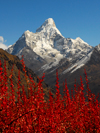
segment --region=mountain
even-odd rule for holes
[[[75,77],[76,79],[78,78],[77,82],[79,83],[79,78],[76,76],[84,75],[83,70],[85,68],[90,69],[90,65],[91,67],[95,66],[97,70],[99,69],[95,64],[100,63],[99,60],[100,56],[99,55],[100,45],[94,48],[85,42],[79,37],[75,39],[69,38],[65,38],[60,32],[57,28],[53,19],[49,17],[36,31],[36,33],[30,32],[29,30],[25,31],[19,39],[11,46],[6,51],[13,55],[17,55],[20,59],[23,54],[26,66],[33,70],[37,75],[41,77],[43,72],[45,72],[45,82],[53,87],[54,87],[56,79],[56,69],[58,69],[60,81],[59,81],[61,86],[60,90],[62,94],[62,82],[67,78],[69,82],[68,86],[71,88],[74,82]],[[93,80],[91,80],[95,85],[93,85],[91,90],[94,90],[94,87],[96,87],[96,83],[95,84]],[[88,71],[89,73],[87,74],[91,75],[92,71]],[[97,58],[97,60],[94,59]],[[99,77],[96,78],[99,79]]]
[[[22,65],[20,60],[17,56],[13,55],[12,55],[8,53],[2,49],[0,49],[0,59],[3,67],[4,63],[4,59],[6,61],[7,75],[8,79],[7,83],[8,81],[8,88],[11,88],[10,87],[10,77],[9,79],[11,72],[11,70],[14,64],[13,75],[13,77],[12,78],[15,91],[16,92],[17,92],[17,88],[18,75],[18,71],[20,68],[20,78],[21,76],[20,83],[21,81],[20,86],[24,85],[26,93],[27,96],[28,90],[27,85],[24,74]],[[29,75],[31,75],[31,76],[34,81],[36,85],[38,84],[39,80],[36,74],[30,69],[26,67],[25,70],[27,71],[26,75],[27,74],[29,80]],[[43,90],[45,94],[45,99],[46,101],[49,97],[49,90],[51,89],[51,91],[54,95],[54,89],[53,91],[44,81],[43,84]],[[22,94],[22,91],[20,87],[20,91]],[[15,92],[15,96],[17,96],[17,93],[16,94]],[[9,89],[9,93],[10,93],[10,89]]]
[[[56,28],[54,20],[52,18],[48,18],[36,31],[36,33],[33,33],[27,30],[23,34],[18,40],[17,42],[7,49],[7,52],[11,53],[9,54],[17,55],[20,59],[24,49],[24,56],[26,51],[27,52],[29,53],[27,47],[31,49],[31,57],[34,57],[34,59],[28,58],[29,62],[31,62],[31,63],[35,61],[36,63],[39,62],[40,66],[39,70],[45,71],[59,64],[59,60],[60,61],[65,58],[66,59],[73,63],[77,61],[77,62],[83,59],[86,55],[88,56],[92,50],[93,48],[85,42],[80,38],[79,37],[74,40],[74,39],[69,38],[65,38],[61,35],[60,31]],[[30,63],[29,65],[26,63],[29,68],[30,68]],[[24,57],[25,60],[27,57]],[[33,68],[33,65],[32,66]],[[34,68],[33,69],[34,71]]]

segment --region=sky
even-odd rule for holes
[[[21,36],[26,30],[28,30],[35,33],[37,28],[38,28],[43,24],[45,20],[49,18],[53,18],[54,22],[55,22],[56,26],[64,37],[66,38],[70,38],[75,39],[79,37],[90,45],[94,47],[100,43],[100,0],[0,0],[0,47],[4,49],[5,49],[10,45],[14,44]]]

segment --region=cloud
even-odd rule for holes
[[[7,46],[3,43],[7,41],[4,41],[4,39],[1,35],[0,37],[0,48],[5,49],[3,50],[7,49]]]
[[[4,42],[4,40],[2,36],[0,36],[0,42]]]

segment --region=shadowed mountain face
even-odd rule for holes
[[[95,47],[93,51],[93,52],[89,61],[82,67],[78,69],[72,73],[68,72],[69,73],[65,74],[62,76],[59,75],[60,79],[60,83],[61,82],[66,78],[68,83],[68,87],[71,89],[72,86],[74,89],[75,78],[78,84],[79,82],[80,84],[80,76],[82,76],[83,80],[84,88],[86,89],[85,77],[84,70],[85,68],[87,73],[89,84],[89,88],[92,90],[90,91],[96,95],[99,93],[100,93],[100,51],[98,51]],[[99,95],[99,99],[100,101],[100,97]]]
[[[12,78],[15,91],[16,92],[17,92],[18,75],[18,71],[20,68],[20,79],[21,77],[20,82],[21,80],[20,86],[24,85],[26,93],[27,96],[28,91],[27,87],[27,83],[24,75],[23,68],[22,64],[20,60],[17,56],[13,55],[12,55],[1,49],[0,50],[0,58],[2,65],[3,69],[4,67],[3,68],[4,62],[5,59],[6,63],[7,72],[8,82],[8,88],[11,88],[10,87],[10,82],[10,78],[9,78],[11,74],[11,70],[14,64],[13,74]],[[39,81],[39,79],[35,73],[30,69],[26,67],[25,70],[26,68],[27,73],[26,73],[29,78],[29,76],[30,74],[32,78],[36,84],[37,85]],[[50,88],[48,85],[43,82],[43,90],[45,94],[45,100],[47,100],[49,96],[49,92]],[[22,94],[22,90],[20,87],[20,91]],[[51,88],[52,93],[54,94],[52,90]],[[17,96],[16,93],[14,94]],[[10,91],[10,89],[9,89],[9,93]]]

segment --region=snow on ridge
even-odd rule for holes
[[[92,51],[88,54],[86,55],[88,56],[83,57],[81,60],[74,64],[70,67],[66,69],[66,70],[61,73],[64,74],[70,71],[71,73],[75,72],[75,71],[83,66],[88,62],[90,58],[92,53],[94,52]]]
[[[9,45],[8,48],[9,48],[13,45]]]
[[[91,46],[86,42],[84,41],[79,37],[75,38],[77,39],[71,39],[74,44],[78,44],[83,45],[84,44],[90,47],[93,47]]]
[[[78,37],[74,40],[81,42],[82,43],[87,43],[85,42],[79,37]]]

